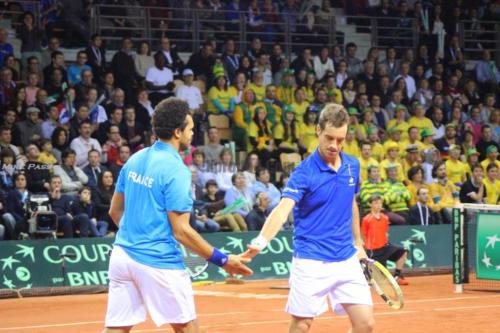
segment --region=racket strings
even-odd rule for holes
[[[189,273],[192,277],[194,277],[204,272],[208,266],[208,262],[203,258],[186,249],[187,254],[184,258],[184,263]]]
[[[370,271],[371,271],[371,275],[374,281],[377,285],[377,286],[387,298],[393,302],[398,302],[399,298],[399,295],[395,287],[391,282],[385,275],[385,274],[375,267],[372,267]]]

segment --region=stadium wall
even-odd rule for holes
[[[93,238],[79,239],[70,239],[19,241],[0,241],[0,289],[18,289],[42,287],[83,286],[104,285],[108,283],[107,271],[109,259],[109,252],[112,248],[113,238]],[[400,244],[411,251],[406,267],[415,269],[452,268],[452,250],[451,225],[434,225],[429,227],[411,226],[400,226],[392,228],[390,232],[390,239],[393,244]],[[285,231],[278,234],[262,254],[256,257],[251,264],[254,274],[250,279],[272,279],[288,277],[292,252],[292,232]],[[255,231],[245,233],[227,233],[203,234],[209,242],[223,251],[239,253],[245,250],[246,246],[257,234]],[[225,271],[211,264],[209,269],[194,281],[220,281],[227,277]],[[70,254],[62,259],[61,254]]]

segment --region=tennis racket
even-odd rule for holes
[[[371,259],[364,259],[360,261],[363,271],[368,283],[385,302],[392,308],[398,310],[402,308],[404,304],[404,299],[403,294],[397,282],[390,272],[379,262]]]
[[[184,258],[184,262],[187,270],[191,278],[195,278],[201,275],[207,270],[208,266],[208,261],[202,257],[196,254],[186,247],[184,247],[185,254]]]

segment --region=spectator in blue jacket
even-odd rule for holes
[[[104,221],[98,221],[96,218],[96,210],[92,202],[91,197],[91,189],[88,187],[83,187],[79,192],[78,200],[72,201],[70,206],[72,215],[83,220],[88,219],[89,221],[89,236],[96,237],[101,237],[106,236],[108,228],[108,223]]]
[[[24,233],[28,231],[28,223],[27,225],[28,213],[27,204],[30,193],[27,189],[27,180],[24,173],[17,173],[14,177],[15,188],[8,192],[6,202],[6,211],[14,218],[9,220],[6,224],[7,229],[9,229],[12,239],[17,239],[22,231]]]
[[[2,65],[4,64],[4,60],[6,56],[14,54],[13,47],[10,43],[7,42],[8,34],[7,30],[0,28],[0,64]]]
[[[230,206],[238,200],[242,202],[241,206],[234,209],[231,213],[236,213],[245,218],[248,213],[252,210],[253,202],[253,196],[250,188],[247,187],[245,183],[245,178],[242,172],[238,172],[233,175],[231,180],[233,185],[230,189],[225,192],[224,201],[226,207]],[[239,226],[244,228],[247,226]]]
[[[270,211],[277,206],[281,198],[281,193],[275,185],[270,182],[270,174],[268,169],[264,167],[259,167],[256,171],[256,181],[253,186],[252,189],[254,196],[259,192],[263,192],[267,193],[270,200],[271,201],[268,210]]]
[[[74,234],[74,230],[79,229],[80,231],[80,235],[88,235],[90,226],[90,222],[88,218],[84,218],[78,216],[74,218],[71,212],[71,207],[72,201],[75,200],[75,196],[66,195],[61,193],[62,182],[61,177],[57,175],[53,175],[50,180],[50,184],[49,193],[52,210],[58,217],[58,230],[63,232],[63,238],[72,238]]]

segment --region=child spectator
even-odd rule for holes
[[[3,191],[8,191],[14,188],[14,178],[16,169],[15,160],[16,159],[15,154],[10,148],[2,148],[0,155],[0,168],[1,166],[0,174],[0,186]]]
[[[40,153],[38,161],[45,164],[49,165],[51,169],[51,167],[59,162],[53,153],[53,148],[52,144],[50,140],[43,140],[42,143],[41,148],[42,146],[42,150]]]

